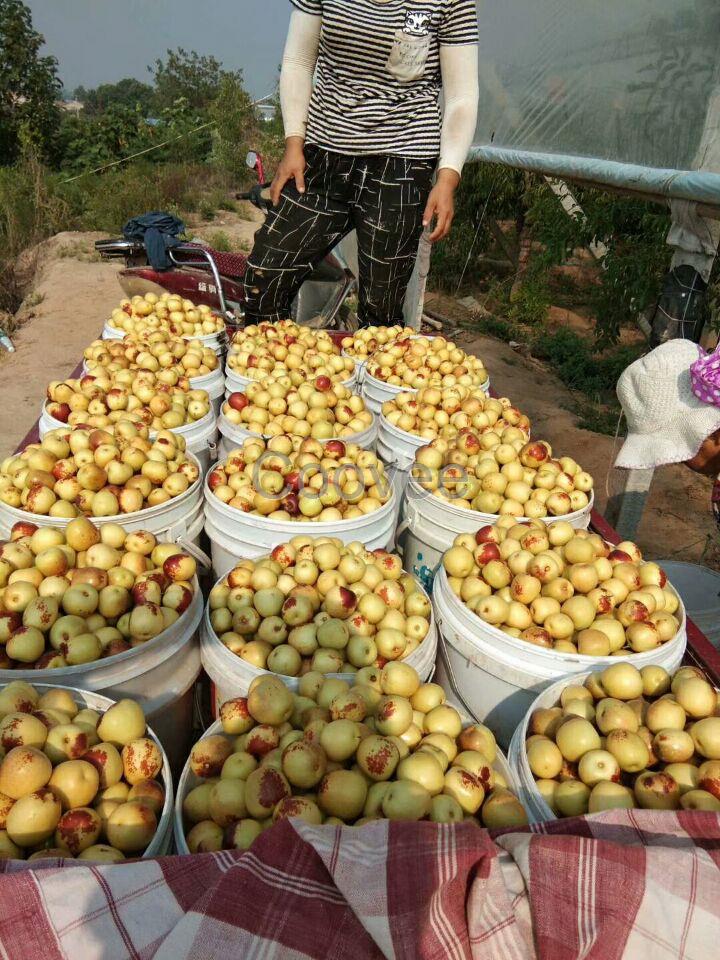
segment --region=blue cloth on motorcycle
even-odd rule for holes
[[[167,253],[168,248],[180,245],[183,241],[177,236],[185,233],[186,228],[184,222],[173,215],[163,212],[152,212],[132,219],[123,226],[123,235],[126,239],[139,241],[144,244],[149,262],[154,270],[166,270],[174,266]]]

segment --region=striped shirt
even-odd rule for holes
[[[441,126],[439,100],[442,84],[440,62],[440,46],[476,44],[478,40],[476,0],[290,0],[302,12],[323,17],[314,89],[309,108],[306,141],[327,150],[347,154],[392,154],[415,158],[431,158],[439,155]]]

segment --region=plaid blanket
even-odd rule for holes
[[[85,960],[198,960],[202,958],[375,960],[382,957],[412,960],[457,960],[492,958],[555,960],[666,957],[705,960],[715,952],[720,936],[720,816],[711,813],[618,811],[592,817],[541,825],[526,831],[489,834],[470,824],[455,826],[377,822],[360,830],[310,827],[299,821],[284,821],[262,835],[248,854],[222,853],[95,867],[74,863],[30,869],[19,862],[6,862],[0,880],[0,955],[15,960],[57,960],[76,957]]]

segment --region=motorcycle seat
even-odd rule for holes
[[[247,267],[247,255],[242,253],[233,253],[217,251],[210,248],[204,248],[214,261],[220,274],[233,279],[242,279],[246,273]]]
[[[247,270],[247,254],[219,252],[210,248],[205,248],[206,252],[212,257],[221,276],[237,280],[243,279]],[[318,264],[313,271],[309,279],[316,282],[337,283],[345,277],[342,265],[331,254]]]

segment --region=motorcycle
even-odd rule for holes
[[[126,296],[131,297],[152,292],[160,295],[167,291],[200,304],[207,304],[225,318],[230,333],[243,325],[245,300],[243,280],[246,272],[248,259],[246,254],[217,251],[202,243],[190,242],[168,248],[168,255],[172,263],[172,269],[157,271],[149,263],[144,243],[136,240],[117,238],[96,241],[95,248],[103,260],[124,260],[125,268],[119,273],[119,282]],[[346,303],[357,291],[357,280],[342,252],[342,244],[325,257],[302,286],[292,306],[291,316],[296,322],[316,328],[354,330],[358,323]],[[247,167],[256,173],[259,182],[248,191],[236,194],[236,199],[249,201],[266,216],[272,206],[267,190],[262,156],[251,150],[246,157]]]

